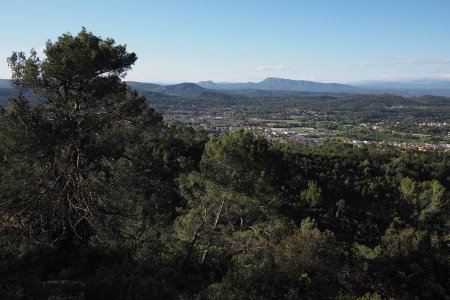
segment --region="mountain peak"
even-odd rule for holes
[[[241,83],[214,83],[211,81],[203,81],[198,84],[204,88],[217,89],[247,89],[270,90],[296,91],[305,92],[354,92],[356,88],[352,86],[343,84],[333,83],[324,83],[302,80],[296,80],[273,77],[268,77],[260,82],[254,83],[255,82]]]
[[[208,80],[206,81],[201,81],[197,84],[200,86],[204,88],[210,89],[214,89],[217,88],[216,82],[215,84],[212,80]]]
[[[288,79],[276,77],[268,77],[266,78],[262,81],[260,82],[274,82],[289,81],[296,81],[294,80]]]

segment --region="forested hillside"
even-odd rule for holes
[[[420,151],[370,145],[355,146],[337,142],[303,145],[288,143],[271,143],[264,137],[242,130],[212,138],[202,130],[166,123],[160,113],[147,104],[161,93],[147,92],[148,100],[121,80],[138,58],[112,39],[102,39],[83,29],[78,35],[65,34],[45,46],[46,59],[39,60],[34,50],[29,56],[17,51],[8,60],[16,88],[33,91],[42,101],[30,101],[25,94],[13,98],[0,114],[0,299],[185,299],[450,299],[450,153],[442,150]],[[356,118],[371,117],[375,108],[391,106],[392,96],[334,98],[326,96],[311,99],[308,105],[338,108],[345,103],[347,118],[356,112]],[[428,99],[415,99],[413,111],[426,110]],[[181,107],[184,98],[166,95],[165,106],[172,102]],[[395,99],[395,105],[412,103],[400,97]],[[365,101],[365,109],[360,108],[359,101]]]

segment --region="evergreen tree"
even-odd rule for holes
[[[145,98],[130,90],[121,80],[137,58],[134,53],[127,53],[125,45],[116,45],[113,39],[102,39],[84,29],[75,36],[64,34],[55,42],[47,42],[42,60],[33,49],[27,58],[23,52],[14,52],[8,61],[12,71],[12,78],[15,85],[26,93],[12,100],[2,122],[6,135],[14,139],[5,156],[9,170],[4,181],[15,184],[2,191],[2,212],[19,220],[21,229],[35,241],[52,245],[73,240],[87,240],[105,221],[105,217],[115,216],[113,220],[119,222],[121,216],[132,216],[136,205],[129,201],[141,195],[132,192],[133,186],[125,180],[131,173],[132,158],[127,157],[127,150],[132,143],[140,142],[142,132],[154,131],[161,126],[162,118],[149,107]],[[108,224],[108,228],[117,228]],[[30,94],[33,101],[28,100]]]

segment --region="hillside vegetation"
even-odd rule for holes
[[[448,109],[446,99],[436,98],[409,99],[389,96],[359,96],[274,99],[270,98],[209,97],[192,98],[149,91],[138,93],[121,80],[136,60],[136,55],[111,39],[102,39],[83,29],[78,35],[65,34],[45,46],[46,59],[39,60],[33,50],[29,57],[20,52],[13,53],[9,60],[15,86],[21,90],[30,90],[40,101],[30,101],[26,94],[14,96],[0,115],[0,298],[9,299],[414,299],[449,299],[450,243],[450,152],[404,150],[391,147],[360,146],[331,142],[314,145],[295,145],[288,142],[272,143],[263,137],[243,130],[215,137],[189,127],[165,123],[163,117],[152,106],[177,105],[180,110],[185,106],[236,105],[251,101],[261,108],[260,114],[300,105],[332,111],[346,111],[345,118],[376,118],[379,111],[402,114],[392,106],[404,105],[410,107],[405,116],[439,105]],[[435,111],[438,117],[447,111]]]

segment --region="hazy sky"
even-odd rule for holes
[[[112,37],[118,43],[126,43],[129,51],[137,52],[138,60],[126,80],[153,82],[176,82],[208,80],[219,81],[257,81],[270,76],[331,82],[347,82],[377,79],[450,78],[450,0],[303,0],[238,0],[206,1],[187,0],[183,1],[87,0],[23,0],[0,2],[0,58],[0,78],[10,78],[10,72],[5,59],[14,51],[27,51],[33,47],[40,51],[48,39],[55,40],[60,34],[68,32],[76,34],[84,27],[103,38]]]

